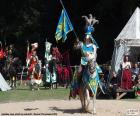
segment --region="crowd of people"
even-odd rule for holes
[[[122,63],[121,63],[119,71],[117,73],[114,71],[112,72],[111,68],[107,70],[106,68],[105,73],[106,71],[108,76],[105,76],[105,78],[108,77],[109,77],[109,79],[108,78],[106,79],[110,81],[109,82],[110,85],[115,88],[115,90],[117,89],[129,91],[130,90],[134,90],[135,92],[136,93],[137,93],[136,96],[140,96],[139,92],[140,94],[140,92],[138,88],[140,87],[140,82],[139,84],[140,78],[140,66],[138,62],[131,62],[129,57],[131,56],[125,55]],[[137,91],[136,90],[137,87]]]
[[[125,90],[129,90],[133,89],[138,91],[136,95],[140,94],[139,90],[140,86],[140,67],[138,62],[133,62],[135,63],[130,62],[129,58],[130,57],[126,55],[120,67],[120,69],[117,74],[114,72],[112,72],[112,77],[110,77],[110,73],[111,69],[109,65],[103,65],[101,66],[103,74],[103,82],[101,77],[101,83],[102,81],[105,85],[106,86],[112,85],[117,88],[120,88]],[[16,79],[17,73],[21,72],[22,68],[22,64],[18,57],[15,57],[14,54],[14,49],[13,45],[10,45],[4,49],[3,48],[1,43],[0,50],[0,72],[3,74],[5,79],[8,80],[6,79],[12,80],[11,83],[11,85],[16,87]],[[72,74],[73,72],[71,67],[70,69],[70,63],[66,63],[64,64],[69,64],[69,66],[63,70],[63,67],[67,67],[65,66],[62,67],[62,61],[63,58],[58,49],[59,48],[53,47],[51,52],[53,64],[54,66],[54,61],[57,60],[57,67],[58,75],[60,79],[59,82],[65,84],[68,82],[69,84],[71,79],[72,81]],[[28,51],[26,62],[27,62],[28,71],[27,80],[28,80],[32,77],[30,77],[35,69],[35,67],[36,65],[38,77],[36,74],[36,78],[40,79],[41,77],[41,72],[39,72],[40,68],[42,67],[41,60],[38,58],[36,50],[38,47],[38,43],[34,43],[32,44],[31,45],[32,48],[29,53]],[[84,67],[85,69],[84,62],[89,59],[85,59],[84,57],[81,57],[81,64],[82,64],[78,70],[80,74],[80,71],[81,73]],[[88,42],[90,41],[89,36],[86,36],[87,39],[83,40],[85,41],[85,44],[89,44],[90,45]],[[65,77],[62,74],[62,70],[64,74],[65,72],[67,76],[68,77]],[[63,54],[65,58],[69,55],[65,55],[68,53],[64,53],[65,54]],[[53,71],[53,67],[49,70],[52,72]],[[83,45],[83,50],[85,50],[85,48]],[[80,46],[77,43],[78,47]],[[95,57],[96,60],[96,55],[94,55]],[[63,62],[67,62],[68,61],[63,61]],[[95,47],[94,50],[96,50]],[[79,41],[78,39],[77,42]],[[63,77],[65,78],[64,80]]]
[[[27,45],[27,49],[26,66],[23,66],[21,61],[20,58],[15,55],[15,49],[13,45],[10,45],[6,47],[3,47],[1,43],[0,50],[0,71],[5,79],[5,80],[9,80],[10,84],[10,85],[12,88],[16,88],[16,80],[20,80],[23,75],[22,76],[23,68],[27,68],[23,70],[26,71],[26,77],[21,79],[27,80],[25,81],[30,81],[30,84],[34,84],[36,79],[37,81],[38,79],[38,83],[41,83],[40,79],[41,80],[45,81],[42,83],[46,83],[47,78],[48,78],[45,73],[49,73],[50,78],[51,77],[55,76],[54,75],[55,72],[58,79],[54,81],[58,81],[62,86],[64,86],[68,87],[68,85],[70,82],[70,81],[72,74],[72,70],[70,66],[69,56],[69,52],[67,51],[62,54],[59,51],[57,47],[51,47],[49,55],[50,57],[50,59],[49,60],[46,56],[45,59],[45,65],[43,65],[41,60],[39,59],[38,55],[37,50],[39,46],[37,42],[35,43],[31,43],[31,45]],[[49,71],[50,72],[46,72],[46,67]]]
[[[42,66],[41,60],[39,60],[36,49],[39,47],[38,43],[32,43],[31,45],[31,49],[30,51],[28,47],[26,60],[27,74],[27,80],[32,80],[33,77],[37,80],[41,80],[43,78],[41,72],[42,74],[42,67],[47,68],[48,68],[49,65],[49,70],[46,70],[45,71],[45,73],[49,73],[47,71],[49,71],[50,75],[48,75],[54,77],[54,70],[56,70],[57,75],[59,79],[57,79],[58,82],[64,85],[68,86],[67,83],[69,84],[71,80],[72,82],[73,76],[73,72],[71,67],[70,64],[68,52],[66,52],[63,54],[60,53],[57,47],[52,47],[54,48],[48,50],[51,50],[48,55],[49,58],[46,57],[44,66]],[[137,90],[139,91],[140,83],[140,68],[138,63],[131,63],[128,56],[124,56],[124,60],[121,64],[120,69],[116,74],[116,72],[112,72],[111,78],[110,75],[111,71],[111,67],[104,65],[101,66],[102,72],[101,70],[98,72],[103,74],[103,76],[101,76],[99,84],[103,84],[101,89],[106,88],[108,88],[110,85],[116,88],[120,88],[126,90],[134,89],[135,91]],[[94,27],[93,26],[94,24],[100,22],[94,18],[93,18],[91,14],[89,14],[89,17],[85,16],[81,17],[86,20],[85,36],[83,42],[79,41],[78,37],[74,45],[74,48],[82,50],[81,51],[81,60],[79,68],[77,72],[79,78],[83,75],[83,71],[87,68],[87,66],[92,64],[93,62],[96,68],[98,65],[96,61],[97,55],[97,48],[99,48],[98,44],[97,44],[92,35],[94,31]],[[11,80],[11,85],[12,87],[16,87],[16,83],[17,75],[22,69],[22,64],[19,58],[14,55],[15,51],[13,44],[6,47],[4,49],[1,42],[0,45],[0,71],[4,76],[5,79],[7,79]],[[92,68],[88,70],[92,70],[94,67],[92,67]],[[86,81],[86,78],[84,83],[86,83],[87,79]],[[138,92],[137,91],[138,95],[140,92]],[[78,88],[73,88],[76,89]]]

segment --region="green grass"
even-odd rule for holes
[[[66,89],[61,87],[58,87],[58,89],[50,89],[46,88],[46,89],[43,87],[41,87],[39,91],[37,90],[31,91],[29,88],[29,86],[18,86],[15,90],[11,90],[4,92],[0,91],[0,103],[14,102],[27,101],[43,100],[48,100],[53,99],[64,100],[69,98],[69,93],[70,89]],[[129,101],[140,101],[140,99],[136,99],[134,98],[132,99],[122,99],[120,100]]]
[[[41,100],[56,99],[68,99],[69,95],[69,89],[62,88],[58,87],[58,89],[45,89],[44,87],[40,88],[39,92],[38,90],[31,91],[29,88],[30,87],[21,86],[20,85],[17,89],[4,92],[0,91],[0,103],[10,102],[21,101],[28,101]]]

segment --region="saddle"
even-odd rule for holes
[[[34,73],[34,77],[36,80],[40,80],[41,79],[40,72],[41,70],[39,64],[37,63],[34,68],[35,68],[34,72],[33,75]]]

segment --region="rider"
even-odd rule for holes
[[[82,78],[83,72],[87,65],[90,60],[95,63],[96,63],[97,51],[97,46],[96,46],[94,41],[96,41],[92,39],[90,35],[86,34],[83,42],[79,41],[78,37],[74,46],[75,49],[80,49],[81,51],[81,56],[82,54],[79,68],[76,68],[75,71],[75,76],[79,77],[76,79],[77,81],[72,80],[74,81],[71,83],[71,88],[70,97],[71,97],[75,98],[77,94],[78,95],[79,94],[79,90],[80,84],[82,80]],[[78,72],[76,75],[77,70]]]
[[[82,55],[81,60],[80,67],[78,73],[79,74],[81,74],[77,77],[81,77],[77,80],[79,80],[79,94],[82,106],[82,110],[85,112],[89,112],[88,105],[89,107],[90,99],[90,95],[93,95],[93,112],[96,113],[95,106],[95,101],[98,85],[99,85],[102,91],[102,87],[99,80],[99,75],[97,74],[102,72],[101,68],[97,65],[96,61],[97,55],[97,48],[99,48],[98,45],[94,39],[92,35],[93,31],[94,33],[94,29],[93,25],[97,22],[99,21],[94,18],[93,18],[91,14],[90,13],[89,18],[86,16],[84,16],[82,17],[86,19],[85,38],[83,42],[80,42],[77,38],[77,41],[75,45],[76,48],[80,48],[81,50]],[[75,87],[73,90],[76,89]],[[85,98],[86,96],[86,100]],[[86,94],[83,94],[84,93]]]
[[[86,35],[84,42],[79,43],[82,44],[80,46],[82,55],[81,60],[81,65],[79,69],[79,73],[80,72],[82,71],[82,67],[83,68],[87,65],[88,61],[92,60],[92,58],[94,63],[96,61],[97,53],[96,54],[97,50],[97,47],[96,46],[89,35]]]
[[[38,62],[39,61],[38,58],[36,51],[36,50],[38,47],[38,43],[31,44],[32,47],[31,52],[29,58],[29,71],[28,69],[29,75],[33,72],[33,71],[35,67],[35,66]],[[30,79],[30,78],[29,77],[29,79]]]
[[[92,34],[94,31],[93,23],[94,24],[99,21],[97,19],[96,21],[94,17],[94,21],[91,17],[91,13],[89,16],[90,16],[89,19],[85,16],[81,16],[86,19],[86,25],[85,32],[86,30],[85,37],[85,38],[83,42],[80,42],[78,38],[76,41],[76,44],[73,46],[76,48],[80,48],[81,50],[82,55],[81,59],[81,63],[78,73],[79,71],[79,75],[82,70],[82,68],[83,68],[87,65],[88,61],[92,60],[92,61],[96,63],[97,52],[97,48],[99,48],[98,44],[97,44],[92,35]]]
[[[80,65],[79,69],[78,70],[78,76],[77,74],[78,78],[79,76],[78,81],[81,82],[81,78],[84,82],[84,79],[80,77],[84,74],[83,73],[84,69],[87,67],[88,63],[94,63],[94,65],[98,71],[98,72],[100,71],[101,72],[100,68],[99,67],[96,62],[97,52],[97,48],[99,48],[98,45],[94,39],[92,35],[93,31],[94,33],[94,29],[93,25],[97,22],[99,21],[97,20],[91,16],[91,14],[90,14],[89,18],[86,16],[81,16],[86,19],[85,37],[83,42],[79,41],[78,37],[74,46],[76,49],[80,49],[82,54]],[[80,85],[76,85],[71,88],[73,89],[72,92],[76,92],[74,91],[80,88],[76,88]],[[74,96],[72,96],[72,97],[76,97]],[[79,84],[81,83],[76,83]],[[77,92],[76,94],[78,94]],[[71,98],[71,94],[70,96]],[[86,83],[87,85],[87,82]]]

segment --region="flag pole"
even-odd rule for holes
[[[66,10],[62,1],[63,0],[60,0],[60,2],[64,10],[66,11]],[[77,40],[78,37],[76,33],[74,27],[73,29],[74,35],[75,35]]]
[[[26,67],[28,67],[28,62],[29,58],[28,60],[29,56],[29,41],[27,39],[27,47],[26,60]]]

